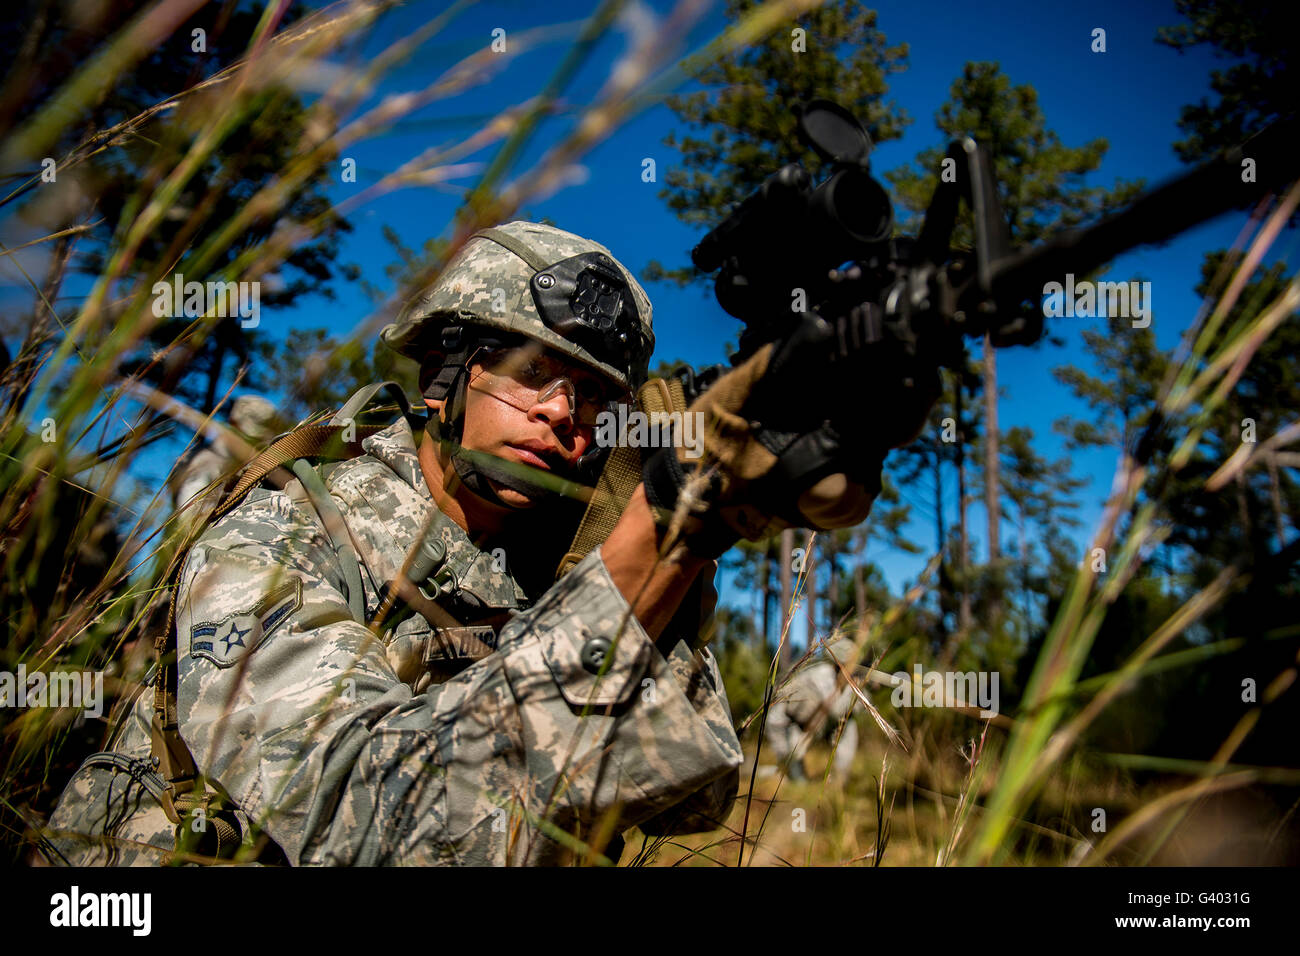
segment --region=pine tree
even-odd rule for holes
[[[1232,390],[1212,414],[1192,462],[1178,473],[1169,497],[1174,526],[1169,543],[1191,558],[1194,581],[1205,581],[1232,560],[1243,559],[1256,564],[1285,549],[1295,527],[1294,517],[1300,510],[1300,457],[1280,446],[1264,456],[1259,465],[1241,472],[1228,489],[1215,493],[1205,489],[1204,480],[1247,442],[1259,447],[1295,421],[1300,402],[1300,326],[1294,313],[1261,344]],[[1222,341],[1239,321],[1256,315],[1276,299],[1292,280],[1281,263],[1257,270],[1228,316],[1218,337]],[[1206,255],[1197,292],[1204,295],[1223,261],[1223,251]]]
[[[685,224],[710,228],[782,165],[801,161],[816,169],[821,161],[796,139],[797,106],[815,98],[829,98],[853,112],[866,126],[875,143],[898,138],[909,121],[905,113],[887,98],[889,76],[906,69],[907,44],[891,46],[876,25],[877,12],[842,0],[809,11],[787,30],[776,30],[763,41],[740,50],[725,60],[706,67],[695,77],[704,89],[667,98],[678,118],[701,135],[669,135],[664,143],[681,151],[681,164],[667,171],[661,197]],[[647,279],[669,279],[684,284],[702,278],[691,266],[667,269],[655,260],[646,270]],[[735,21],[758,5],[752,0],[728,0],[726,15]]]
[[[1196,162],[1220,150],[1238,145],[1272,120],[1295,114],[1298,84],[1294,4],[1277,0],[1175,0],[1177,11],[1191,22],[1160,28],[1157,41],[1181,51],[1208,43],[1219,56],[1237,61],[1226,69],[1212,71],[1210,86],[1216,98],[1183,107],[1178,125],[1187,138],[1173,145],[1183,162]]]
[[[967,519],[970,496],[967,487],[967,450],[983,430],[983,407],[969,400],[979,382],[978,371],[969,361],[964,373],[946,372],[943,377],[943,391],[930,413],[929,420],[915,442],[891,453],[888,463],[895,484],[900,487],[915,487],[921,483],[932,483],[934,491],[935,546],[944,557],[940,567],[940,610],[938,621],[940,643],[947,644],[968,633],[974,625],[970,536]],[[954,525],[950,527],[946,519],[945,475],[950,472],[957,491],[957,509]],[[956,615],[955,631],[947,631],[945,620],[949,612]],[[956,595],[951,608],[944,602],[949,595]]]
[[[1068,537],[1067,532],[1079,524],[1073,513],[1078,506],[1074,493],[1086,484],[1086,480],[1072,477],[1072,463],[1068,457],[1050,463],[1033,448],[1033,430],[1017,425],[1003,433],[1000,446],[1003,467],[1000,472],[1004,497],[1010,505],[1017,535],[1018,583],[1022,597],[1020,637],[1026,643],[1038,620],[1035,595],[1049,592],[1049,578],[1060,569],[1052,559],[1052,549]],[[1045,571],[1036,580],[1032,568],[1042,565],[1038,558],[1032,535],[1035,530],[1048,558]],[[1055,588],[1060,589],[1064,582],[1058,581]]]
[[[1067,448],[1130,446],[1148,421],[1168,366],[1168,358],[1157,346],[1152,328],[1133,328],[1130,319],[1120,316],[1109,316],[1103,329],[1086,329],[1082,331],[1084,347],[1098,370],[1096,375],[1069,364],[1053,368],[1052,375],[1093,411],[1087,420],[1064,415],[1053,427],[1067,438]]]
[[[908,230],[917,227],[939,181],[945,150],[951,140],[970,135],[989,151],[1012,246],[1032,244],[1061,229],[1074,226],[1128,201],[1141,189],[1142,183],[1117,183],[1111,188],[1083,186],[1082,177],[1097,170],[1109,146],[1105,139],[1097,139],[1077,147],[1066,147],[1048,126],[1032,85],[1013,85],[997,63],[970,62],[951,87],[949,100],[936,113],[936,124],[944,142],[921,153],[913,165],[887,173]],[[982,367],[984,416],[986,424],[983,465],[989,563],[996,565],[1000,557],[999,501],[998,400],[996,353],[987,335],[983,344]],[[954,245],[971,249],[974,239],[969,211],[964,209],[954,236]]]
[[[88,152],[84,160],[59,172],[57,185],[69,199],[53,205],[61,218],[41,223],[53,233],[81,224],[82,230],[57,241],[32,321],[26,324],[16,360],[3,377],[9,406],[21,405],[50,342],[62,333],[43,301],[54,301],[68,274],[100,275],[119,224],[130,219],[141,187],[153,185],[181,162],[204,119],[201,95],[190,95],[137,129],[95,143],[92,138],[191,88],[244,56],[265,12],[258,3],[239,1],[204,5],[179,26],[166,43],[117,78],[94,105],[64,120],[51,154],[63,158],[79,147]],[[118,282],[121,287],[186,270],[187,258],[206,236],[246,207],[250,197],[281,174],[306,137],[306,106],[291,90],[268,88],[251,94],[245,117],[189,179],[158,228],[145,238]],[[11,130],[49,109],[52,98],[80,59],[92,55],[96,43],[125,25],[137,11],[132,3],[97,3],[94,10],[29,1],[0,20],[0,59],[8,68],[0,110],[0,130]],[[193,319],[162,320],[120,368],[207,412],[220,400],[222,382],[232,371],[229,359],[253,374],[244,386],[262,387],[250,362],[259,347],[260,334],[230,317],[212,321],[201,341],[194,335],[165,362],[155,362],[156,353],[172,344]],[[318,171],[287,197],[274,215],[254,221],[198,279],[211,279],[248,247],[267,238],[282,221],[306,222],[321,218],[324,226],[317,238],[296,245],[261,289],[260,306],[282,307],[309,293],[331,296],[331,283],[354,272],[335,263],[339,241],[350,225],[333,211],[324,191],[326,173]],[[40,207],[30,201],[49,192],[34,184],[8,199],[8,212]],[[278,12],[282,26],[301,18],[307,8],[294,2]],[[204,49],[193,49],[193,30],[203,30]]]
[[[734,584],[739,588],[753,594],[760,604],[758,633],[765,647],[774,646],[771,609],[778,596],[775,592],[774,582],[781,572],[774,566],[779,557],[775,538],[759,542],[741,540],[728,554],[730,565],[735,571]]]

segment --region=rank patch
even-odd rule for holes
[[[232,666],[261,642],[268,637],[294,612],[302,607],[302,582],[295,578],[270,593],[250,609],[234,613],[220,621],[196,623],[191,629],[190,654],[192,659],[204,658],[223,668]]]

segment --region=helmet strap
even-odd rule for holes
[[[450,457],[455,474],[461,484],[483,499],[499,506],[516,510],[497,495],[488,479],[535,499],[548,498],[554,493],[550,490],[534,484],[507,467],[496,468],[490,459],[485,461],[483,456],[470,456],[463,453],[462,441],[469,377],[465,374],[452,377],[451,394],[441,390],[437,378],[424,393],[428,397],[446,397],[446,424],[431,409],[424,428],[433,440],[450,445]],[[429,394],[437,389],[438,395]],[[460,371],[464,371],[462,358]]]

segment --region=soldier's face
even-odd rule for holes
[[[599,377],[550,353],[518,350],[502,360],[500,356],[485,356],[471,363],[461,444],[468,449],[568,477],[577,461],[592,445],[594,433],[594,408],[608,391]],[[505,504],[515,509],[532,507],[537,502],[526,493],[486,477],[492,489]]]

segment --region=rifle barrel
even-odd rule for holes
[[[1041,296],[1044,283],[1061,280],[1066,272],[1083,276],[1137,246],[1161,242],[1225,212],[1262,198],[1270,189],[1279,188],[1299,174],[1295,158],[1296,143],[1300,140],[1300,123],[1294,118],[1272,124],[1244,143],[1142,195],[1125,208],[1089,226],[1071,229],[1035,247],[1022,249],[991,264],[991,297],[1001,306],[1017,305],[1028,298]],[[1243,159],[1254,159],[1257,182],[1243,182]]]

